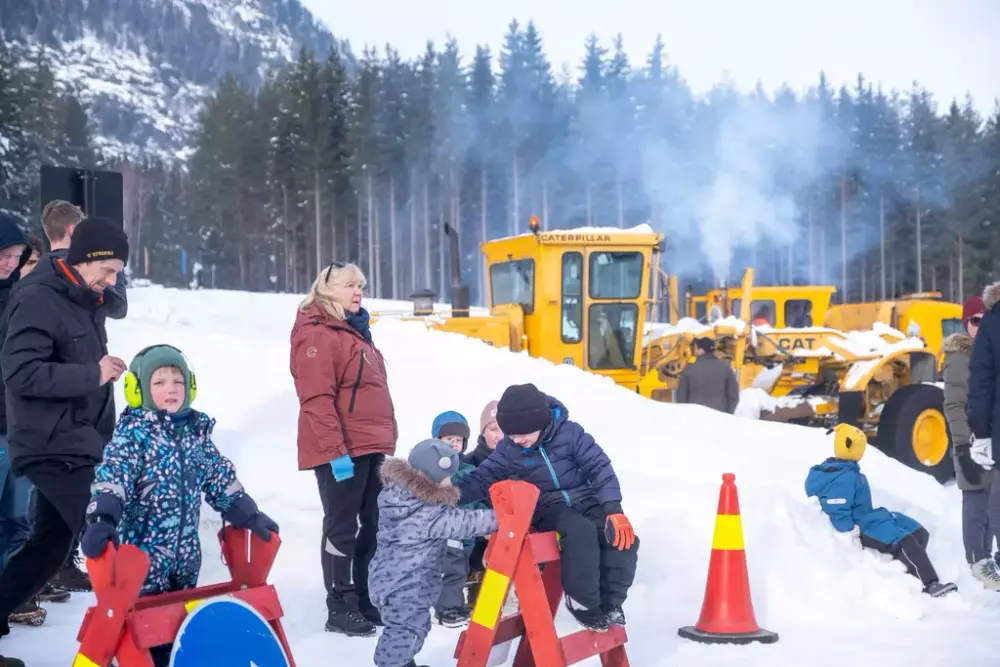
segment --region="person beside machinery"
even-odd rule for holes
[[[740,397],[739,384],[733,371],[729,364],[714,355],[715,346],[712,338],[700,337],[694,340],[696,360],[684,369],[674,394],[674,402],[682,404],[696,404],[731,414],[735,413]]]

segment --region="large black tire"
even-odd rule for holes
[[[951,453],[950,435],[943,412],[943,390],[935,385],[927,384],[914,384],[903,387],[891,396],[881,415],[875,444],[883,452],[911,468],[929,474],[942,484],[955,477],[954,462]],[[948,441],[938,461],[923,461],[917,455],[917,445],[914,441],[914,429],[919,419],[925,424],[929,422],[936,435],[935,441],[942,436]]]

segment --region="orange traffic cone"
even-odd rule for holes
[[[752,604],[737,491],[734,474],[725,472],[721,488],[705,595],[700,617],[696,625],[679,628],[678,634],[682,637],[703,643],[720,644],[775,643],[779,636],[758,626]]]

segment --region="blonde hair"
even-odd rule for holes
[[[83,211],[78,207],[67,201],[58,199],[47,202],[42,212],[42,222],[43,230],[50,243],[62,241],[65,237],[70,227],[79,224],[84,217]]]
[[[336,301],[334,295],[334,289],[345,285],[353,279],[359,280],[363,289],[367,284],[364,274],[358,266],[352,263],[344,263],[336,262],[321,270],[312,284],[308,294],[299,305],[299,311],[306,311],[316,302],[329,314],[339,320],[344,320],[346,316],[344,305]]]

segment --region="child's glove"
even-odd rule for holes
[[[120,543],[117,528],[122,512],[122,502],[115,496],[107,493],[103,493],[93,500],[87,508],[87,526],[80,541],[81,549],[87,558],[96,559],[104,553],[107,543],[111,541],[117,549]]]
[[[851,533],[852,543],[858,548],[862,550],[863,546],[861,542],[860,526],[856,525],[852,528]]]
[[[266,542],[271,540],[271,532],[279,533],[279,527],[273,520],[264,513],[260,512],[252,498],[248,494],[244,493],[232,501],[231,507],[222,514],[223,519],[230,522],[236,529],[248,529]]]
[[[973,485],[978,485],[982,480],[984,469],[974,461],[971,452],[971,445],[957,445],[955,449],[958,462],[963,475],[968,482]]]
[[[991,438],[979,439],[973,436],[970,448],[970,454],[973,461],[987,470],[992,469],[994,462],[992,456],[992,447]]]
[[[615,513],[608,516],[606,520],[605,529],[605,536],[609,544],[611,544],[621,551],[630,549],[634,542],[635,538],[634,529],[626,516],[621,513]]]
[[[354,476],[354,466],[353,461],[349,455],[344,455],[330,462],[334,477],[337,482],[343,481]]]

